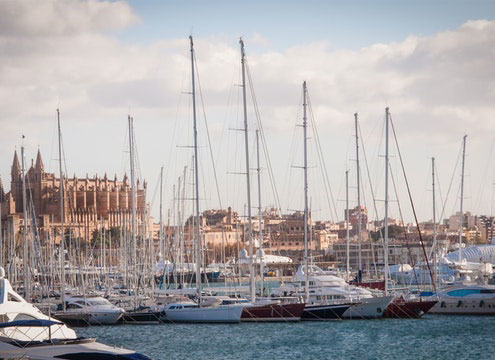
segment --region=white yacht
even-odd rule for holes
[[[91,358],[104,359],[140,359],[144,360],[149,358],[133,351],[124,349],[119,349],[96,342],[94,338],[78,338],[75,332],[64,324],[43,314],[39,309],[27,302],[13,290],[8,280],[4,278],[5,274],[4,269],[0,267],[0,358],[19,359],[87,359]]]
[[[459,284],[446,287],[431,296],[437,298],[439,302],[428,312],[434,314],[460,314],[483,315],[495,315],[495,286],[491,285],[479,285],[473,284],[469,285],[463,284]]]
[[[393,296],[382,296],[371,292],[370,290],[352,285],[348,285],[342,278],[327,274],[317,266],[309,266],[309,302],[307,306],[315,305],[338,304],[349,303],[353,304],[343,313],[342,318],[352,319],[381,318],[384,312],[393,299]],[[293,278],[291,282],[287,282],[278,288],[272,289],[270,296],[275,297],[305,297],[305,276],[303,266],[301,265]]]
[[[57,318],[63,321],[75,320],[79,317],[91,325],[111,325],[117,323],[124,313],[124,310],[114,305],[104,298],[99,296],[66,296],[65,299],[66,307],[66,311],[58,311],[53,315]],[[61,304],[59,306],[61,309]]]
[[[240,322],[242,312],[244,307],[241,305],[220,306],[221,301],[217,304],[212,304],[209,306],[199,306],[195,302],[188,300],[190,301],[181,301],[167,304],[164,309],[166,315],[166,319],[171,322],[210,323],[236,323]]]

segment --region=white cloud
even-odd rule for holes
[[[252,36],[251,39],[252,43],[256,45],[264,47],[268,47],[270,43],[268,39],[260,34],[260,33],[255,32]]]
[[[136,24],[139,20],[126,2],[69,1],[48,1],[0,2],[0,138],[0,150],[5,155],[0,163],[0,173],[7,184],[13,147],[19,143],[19,133],[25,133],[32,154],[39,143],[46,158],[52,146],[55,108],[61,106],[64,122],[63,126],[70,166],[77,172],[124,172],[125,119],[129,108],[136,118],[143,174],[152,182],[156,169],[165,161],[173,180],[182,168],[181,155],[170,155],[169,151],[178,152],[175,146],[187,142],[189,110],[185,105],[191,100],[180,92],[190,92],[188,39],[166,39],[145,44],[123,42],[112,32]],[[472,145],[473,174],[486,165],[481,155],[493,135],[495,80],[495,22],[480,20],[467,22],[457,29],[428,36],[412,36],[401,42],[376,44],[359,50],[332,49],[324,42],[302,44],[277,52],[261,34],[255,33],[246,45],[256,94],[279,174],[286,173],[288,139],[298,115],[302,80],[308,81],[313,106],[334,180],[338,189],[349,135],[352,131],[353,112],[361,113],[363,131],[370,134],[370,140],[375,140],[385,106],[390,106],[404,147],[404,155],[412,154],[410,166],[419,193],[423,191],[428,156],[436,155],[445,165],[446,174],[456,155],[461,136],[468,131]],[[230,144],[228,128],[239,119],[239,60],[238,39],[196,38],[196,55],[206,109],[217,150]],[[264,50],[249,56],[250,45],[262,46]],[[223,179],[230,165],[224,165],[219,172]],[[422,216],[427,217],[429,212],[425,209]],[[182,125],[174,125],[178,118]]]
[[[115,2],[90,0],[85,1],[73,0],[58,1],[54,0],[41,1],[33,0],[23,0],[19,1],[0,1],[0,33],[8,36],[31,37],[62,36],[67,36],[85,33],[95,33],[110,30],[119,30],[137,22],[138,18],[127,3],[120,1]]]

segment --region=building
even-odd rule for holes
[[[122,181],[118,181],[116,175],[112,181],[105,174],[103,178],[96,176],[79,179],[75,174],[72,178],[63,177],[64,187],[64,221],[66,229],[71,229],[74,235],[86,240],[91,240],[94,230],[104,228],[108,229],[121,227],[130,228],[131,220],[131,191],[129,178],[125,174]],[[42,241],[47,239],[49,234],[53,228],[58,229],[61,225],[60,196],[60,187],[61,179],[54,174],[45,172],[44,164],[39,149],[35,163],[33,160],[30,167],[25,174],[26,195],[29,200],[28,212],[29,226],[36,220],[36,229]],[[6,194],[0,181],[0,195],[2,215],[2,227],[5,234],[22,232],[23,219],[22,170],[17,153],[15,151],[11,171],[11,190]],[[136,186],[136,208],[138,232],[146,232],[150,223],[146,201],[146,181],[141,185],[138,179]]]

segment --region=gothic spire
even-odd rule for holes
[[[12,163],[11,174],[13,179],[20,175],[21,173],[21,168],[16,150],[15,150],[14,154],[13,165]]]
[[[4,200],[4,196],[5,194],[2,181],[1,176],[0,178],[0,205],[1,207],[1,202],[5,201]]]
[[[40,150],[38,149],[36,161],[35,168],[37,170],[40,172],[44,172],[44,166],[41,155]]]

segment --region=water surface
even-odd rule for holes
[[[452,359],[457,358],[484,359],[495,358],[495,349],[493,337],[495,330],[495,317],[426,315],[422,319],[414,320],[401,319],[367,320],[356,320],[320,322],[280,323],[265,324],[247,323],[223,325],[203,324],[122,325],[118,326],[98,326],[76,329],[80,336],[97,337],[99,341],[107,344],[136,350],[156,359],[286,359],[290,358],[321,359]]]

